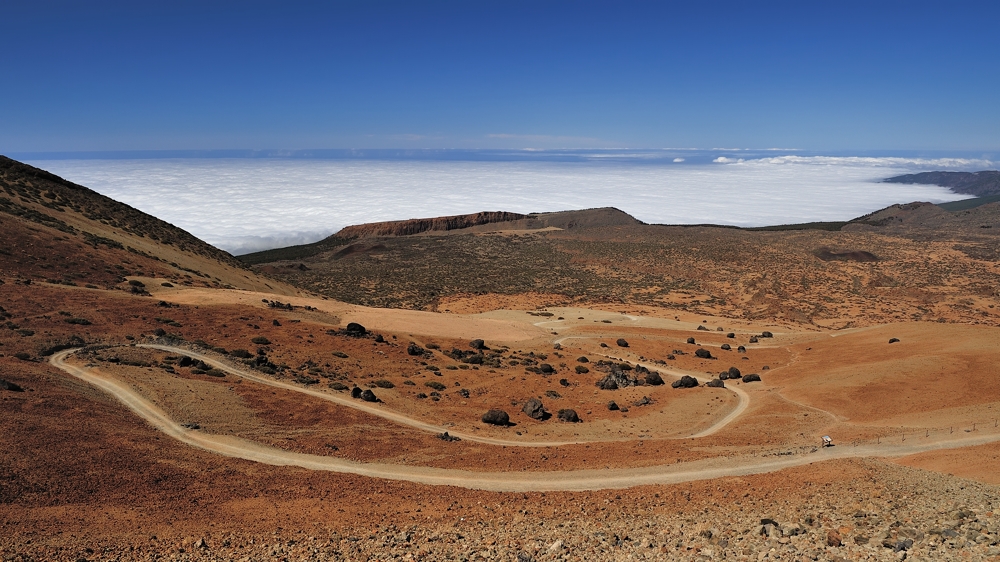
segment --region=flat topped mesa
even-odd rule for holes
[[[527,215],[503,211],[489,211],[471,214],[419,219],[415,219],[370,223],[345,227],[333,236],[346,239],[380,236],[401,236],[417,234],[429,231],[446,231],[473,227],[485,224],[514,221],[527,218]]]

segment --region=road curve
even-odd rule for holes
[[[896,457],[927,451],[979,445],[1000,440],[999,434],[978,435],[950,440],[907,445],[871,445],[820,449],[812,453],[777,457],[773,460],[718,458],[682,463],[638,468],[539,472],[476,472],[463,470],[376,463],[359,463],[343,459],[281,450],[238,438],[208,434],[181,426],[164,412],[121,382],[96,375],[90,370],[66,363],[65,358],[77,350],[71,349],[55,353],[50,360],[53,365],[76,377],[109,393],[157,429],[187,445],[225,456],[276,466],[289,466],[432,485],[445,485],[481,490],[516,492],[539,491],[581,491],[625,488],[644,485],[672,484],[698,480],[765,473],[826,460],[857,457]]]

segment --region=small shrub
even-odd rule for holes
[[[170,288],[174,287],[174,285],[168,282],[164,282],[160,284],[162,285],[160,286]]]
[[[14,354],[14,357],[20,360],[24,361],[28,361],[32,358],[31,357],[28,353],[23,352],[19,352]]]
[[[391,381],[384,379],[380,379],[373,382],[376,387],[389,389],[395,386]]]
[[[71,317],[71,318],[64,319],[66,323],[77,325],[90,325],[92,324],[89,320],[82,318]]]
[[[447,387],[445,385],[437,381],[426,381],[424,385],[435,390],[441,391]]]
[[[413,386],[417,385],[416,384],[416,383],[410,380],[407,380],[403,382],[404,385]]]
[[[271,343],[269,339],[265,337],[261,336],[257,336],[253,338],[252,337],[251,342],[258,345],[268,345]]]
[[[332,355],[339,358],[348,358],[348,356],[346,353],[339,351],[336,351],[332,352]]]
[[[347,390],[350,388],[348,386],[340,382],[332,382],[329,384],[329,388],[334,389],[332,390],[343,391]]]
[[[133,287],[137,287],[141,288],[146,286],[141,281],[135,280],[130,280],[129,279],[128,284]]]

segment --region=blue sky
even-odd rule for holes
[[[818,151],[903,150],[1000,151],[1000,2],[547,2],[543,1],[369,2],[58,2],[37,0],[5,3],[0,38],[4,74],[0,89],[0,154],[32,151],[323,148],[787,147]]]

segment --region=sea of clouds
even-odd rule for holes
[[[707,223],[754,226],[851,219],[892,204],[913,201],[945,202],[967,198],[942,187],[879,183],[884,178],[917,171],[986,169],[996,165],[986,160],[803,156],[799,155],[752,158],[720,156],[711,161],[690,164],[678,157],[650,164],[621,161],[481,161],[234,158],[34,160],[30,163],[181,227],[212,244],[236,254],[316,241],[350,224],[500,210],[527,213],[614,206],[648,223],[681,224]]]

